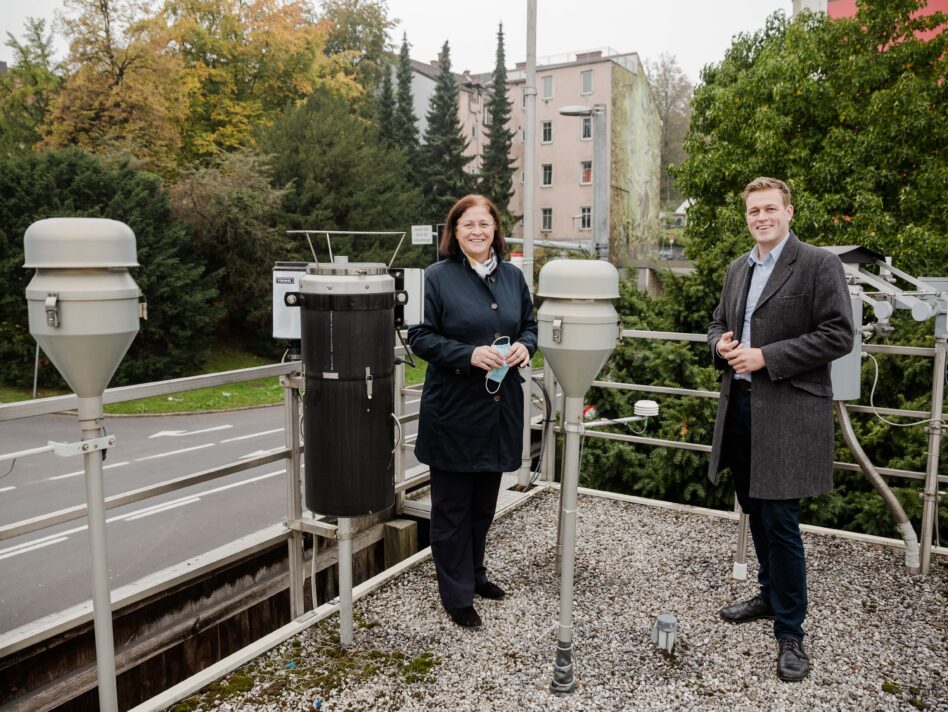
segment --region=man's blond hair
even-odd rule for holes
[[[778,179],[770,177],[758,177],[747,184],[742,194],[742,198],[746,206],[747,196],[754,192],[776,189],[781,192],[784,207],[791,205],[791,194],[787,184]]]

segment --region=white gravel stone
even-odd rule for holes
[[[489,536],[487,563],[492,578],[509,592],[504,601],[475,600],[485,626],[477,632],[456,627],[439,606],[433,563],[428,560],[356,603],[355,646],[340,656],[337,616],[324,621],[237,671],[253,679],[253,688],[221,702],[221,693],[208,690],[188,700],[191,710],[313,710],[317,698],[325,712],[348,710],[511,710],[754,710],[948,710],[948,615],[948,563],[936,556],[930,577],[912,577],[905,571],[900,550],[831,537],[804,534],[808,562],[809,608],[806,644],[812,667],[809,679],[797,684],[782,683],[775,677],[776,647],[769,620],[736,626],[723,622],[716,613],[723,604],[755,594],[756,569],[751,549],[747,582],[737,582],[730,575],[737,525],[732,521],[582,495],[578,511],[574,622],[577,693],[559,698],[549,692],[557,632],[559,582],[555,562],[557,492],[548,490],[495,523]],[[650,640],[656,615],[667,612],[677,616],[679,636],[674,655],[665,655]],[[436,661],[427,671],[408,668],[425,653]]]

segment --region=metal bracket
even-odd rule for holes
[[[298,373],[292,373],[281,376],[280,377],[279,381],[281,386],[299,390],[302,386],[302,374]]]
[[[560,343],[562,338],[562,319],[558,318],[555,318],[552,323],[552,336],[554,343]]]
[[[46,324],[53,328],[58,328],[59,324],[58,299],[58,294],[50,293],[45,300]]]
[[[566,422],[564,428],[567,433],[572,433],[585,434],[585,428],[582,423],[575,423]]]
[[[328,539],[337,539],[337,526],[325,522],[309,519],[293,519],[291,520],[284,520],[284,526],[291,530],[309,533]]]
[[[61,457],[65,457],[92,452],[100,450],[106,450],[115,445],[116,441],[115,435],[110,435],[74,443],[57,443],[50,441],[48,444],[51,450],[57,455]]]

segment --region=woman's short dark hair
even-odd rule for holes
[[[498,260],[503,260],[508,251],[508,247],[503,232],[498,209],[490,199],[480,194],[470,194],[461,198],[451,207],[445,220],[445,227],[439,245],[439,254],[443,257],[459,257],[462,253],[456,235],[457,227],[461,217],[466,210],[477,205],[482,205],[488,209],[495,224],[492,246],[496,252]]]

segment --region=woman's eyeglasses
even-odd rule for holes
[[[478,227],[483,232],[487,232],[494,229],[495,225],[494,222],[482,221],[480,222],[463,222],[458,225],[459,229],[467,233],[472,232]]]

